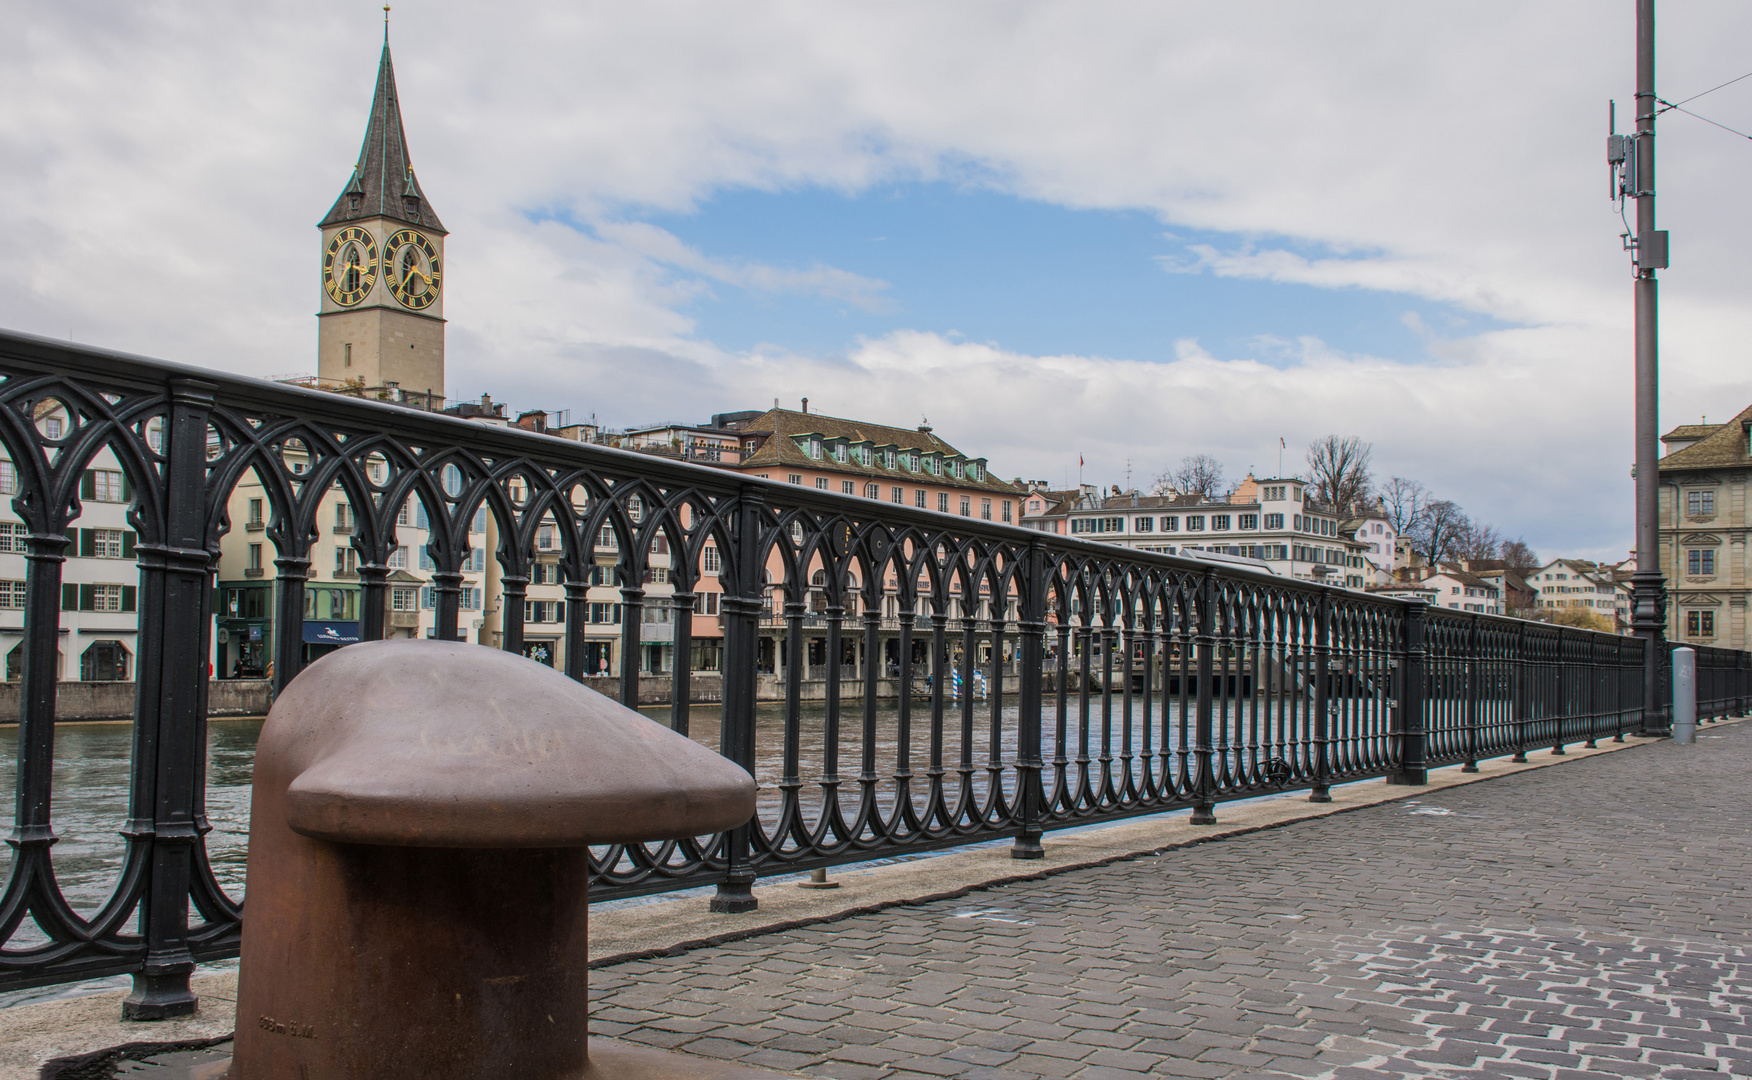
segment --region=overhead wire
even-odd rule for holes
[[[1681,105],[1688,103],[1708,94],[1748,78],[1752,78],[1752,71],[1704,91],[1686,98],[1677,103],[1660,102],[1670,109],[1677,108]]]
[[[1656,100],[1662,104],[1666,105],[1668,110],[1679,111],[1743,138],[1752,140],[1751,135],[1715,121],[1675,104],[1668,103],[1658,97]]]

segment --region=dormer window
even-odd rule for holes
[[[835,444],[833,452],[835,460],[839,462],[844,463],[848,461],[848,447],[843,443]]]

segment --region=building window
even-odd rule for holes
[[[815,487],[820,490],[829,490],[829,480],[825,477],[817,477],[815,481]]]
[[[262,560],[263,552],[263,544],[249,544],[247,569],[260,574],[263,568]]]
[[[1687,497],[1687,511],[1689,515],[1705,517],[1715,515],[1715,492],[1712,490],[1690,491]]]
[[[835,446],[833,453],[834,459],[839,462],[844,463],[848,462],[848,449],[846,445],[842,443]]]
[[[945,513],[949,512],[949,494],[941,491],[938,495],[938,511]]]
[[[820,460],[822,457],[822,445],[820,439],[810,439],[808,446],[808,455],[813,459]]]
[[[971,498],[967,496],[963,496],[959,498],[959,510],[960,516],[967,517],[971,515]]]
[[[1186,519],[1186,527],[1187,531],[1202,531],[1205,526],[1205,519],[1203,515],[1189,515]]]
[[[0,461],[0,494],[14,495],[18,493],[19,487],[18,473],[16,465],[10,461]]]
[[[544,523],[538,527],[536,542],[537,549],[543,551],[554,550],[558,545],[557,529],[554,525]]]
[[[788,482],[794,485],[801,485],[802,481],[802,476],[799,474],[788,474]]]
[[[249,529],[259,530],[264,526],[263,513],[263,500],[259,498],[253,498],[248,501],[248,518],[247,525]]]
[[[851,495],[855,494],[855,481],[843,480],[841,483],[841,493]]]
[[[406,545],[394,547],[389,554],[387,565],[390,569],[406,569],[408,565],[408,549]]]
[[[604,603],[590,602],[588,612],[588,621],[593,624],[618,624],[620,620],[620,603]]]
[[[23,553],[25,549],[26,526],[21,523],[0,522],[0,552],[7,553]]]
[[[1691,575],[1710,576],[1715,573],[1715,549],[1692,549],[1688,551],[1687,573]]]
[[[350,547],[336,547],[335,552],[335,575],[340,576],[344,575],[357,576],[358,551]]]
[[[1224,514],[1222,515],[1213,515],[1211,519],[1211,526],[1212,530],[1229,530],[1231,519],[1230,515]]]
[[[413,586],[397,586],[392,588],[390,598],[391,610],[395,612],[410,612],[418,609],[418,589]]]
[[[915,505],[919,508],[927,508],[927,492],[923,489],[915,489]]]
[[[1180,521],[1179,517],[1163,517],[1160,522],[1162,532],[1172,532],[1179,531]]]
[[[722,559],[718,548],[714,545],[706,545],[702,551],[702,565],[704,573],[713,575],[720,574],[722,567]]]
[[[1284,515],[1280,513],[1264,514],[1264,527],[1268,530],[1280,530],[1284,528]]]
[[[82,537],[87,539],[81,554],[88,557],[118,559],[122,558],[128,553],[125,549],[124,531],[117,529],[92,529],[82,531]]]
[[[1119,533],[1125,531],[1125,519],[1121,517],[1072,519],[1071,530],[1073,534],[1106,533]]]
[[[17,610],[24,608],[26,600],[26,583],[22,581],[0,581],[0,609]]]
[[[1006,499],[1002,504],[1002,520],[1006,523],[1012,522],[1012,502]]]
[[[1257,514],[1243,514],[1238,516],[1238,528],[1242,530],[1258,530],[1259,518]]]
[[[989,521],[992,520],[992,500],[989,498],[981,498],[981,519]]]
[[[891,502],[895,504],[900,504],[904,505],[904,490],[900,487],[891,487]]]
[[[1154,518],[1146,516],[1139,516],[1134,521],[1134,529],[1136,532],[1145,533],[1153,531]]]
[[[879,485],[875,483],[867,483],[864,490],[865,497],[874,500],[879,499],[881,494]]]
[[[123,475],[119,470],[92,469],[86,471],[83,480],[81,496],[88,500],[103,502],[122,502],[126,495]]]
[[[92,591],[92,602],[88,609],[95,612],[123,612],[123,594],[124,586],[117,584],[98,584],[90,587]]]
[[[1687,636],[1696,638],[1701,637],[1714,637],[1714,611],[1694,611],[1687,612]]]

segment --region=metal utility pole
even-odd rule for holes
[[[1655,0],[1636,0],[1636,62],[1635,135],[1608,148],[1622,164],[1619,196],[1636,199],[1635,237],[1631,244],[1635,259],[1635,455],[1636,569],[1633,575],[1632,629],[1646,643],[1642,732],[1646,735],[1667,735],[1670,723],[1664,690],[1668,651],[1665,637],[1666,593],[1660,562],[1659,530],[1657,269],[1668,266],[1667,234],[1656,229],[1655,180],[1655,121],[1656,115],[1654,33]]]

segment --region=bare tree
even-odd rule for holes
[[[1425,505],[1421,522],[1412,534],[1414,547],[1432,564],[1443,561],[1450,561],[1458,557],[1458,540],[1470,527],[1470,522],[1460,506],[1449,500],[1432,500]]]
[[[1543,565],[1534,551],[1522,538],[1511,541],[1506,541],[1501,545],[1499,557],[1505,561],[1510,569],[1524,579],[1530,577],[1532,573]]]
[[[1171,489],[1181,494],[1194,494],[1213,499],[1219,492],[1223,483],[1223,467],[1218,460],[1208,454],[1186,455],[1179,468],[1167,470],[1156,478],[1153,490],[1159,494]]]
[[[1505,542],[1498,529],[1481,522],[1467,520],[1454,534],[1453,548],[1456,558],[1471,560],[1494,560],[1500,558],[1500,551]]]
[[[1395,476],[1380,491],[1381,506],[1397,535],[1410,537],[1417,533],[1425,515],[1430,498],[1429,492],[1417,481]]]
[[[1373,447],[1356,436],[1329,435],[1310,443],[1306,458],[1317,499],[1347,513],[1364,503],[1368,497],[1372,481],[1369,468]]]

